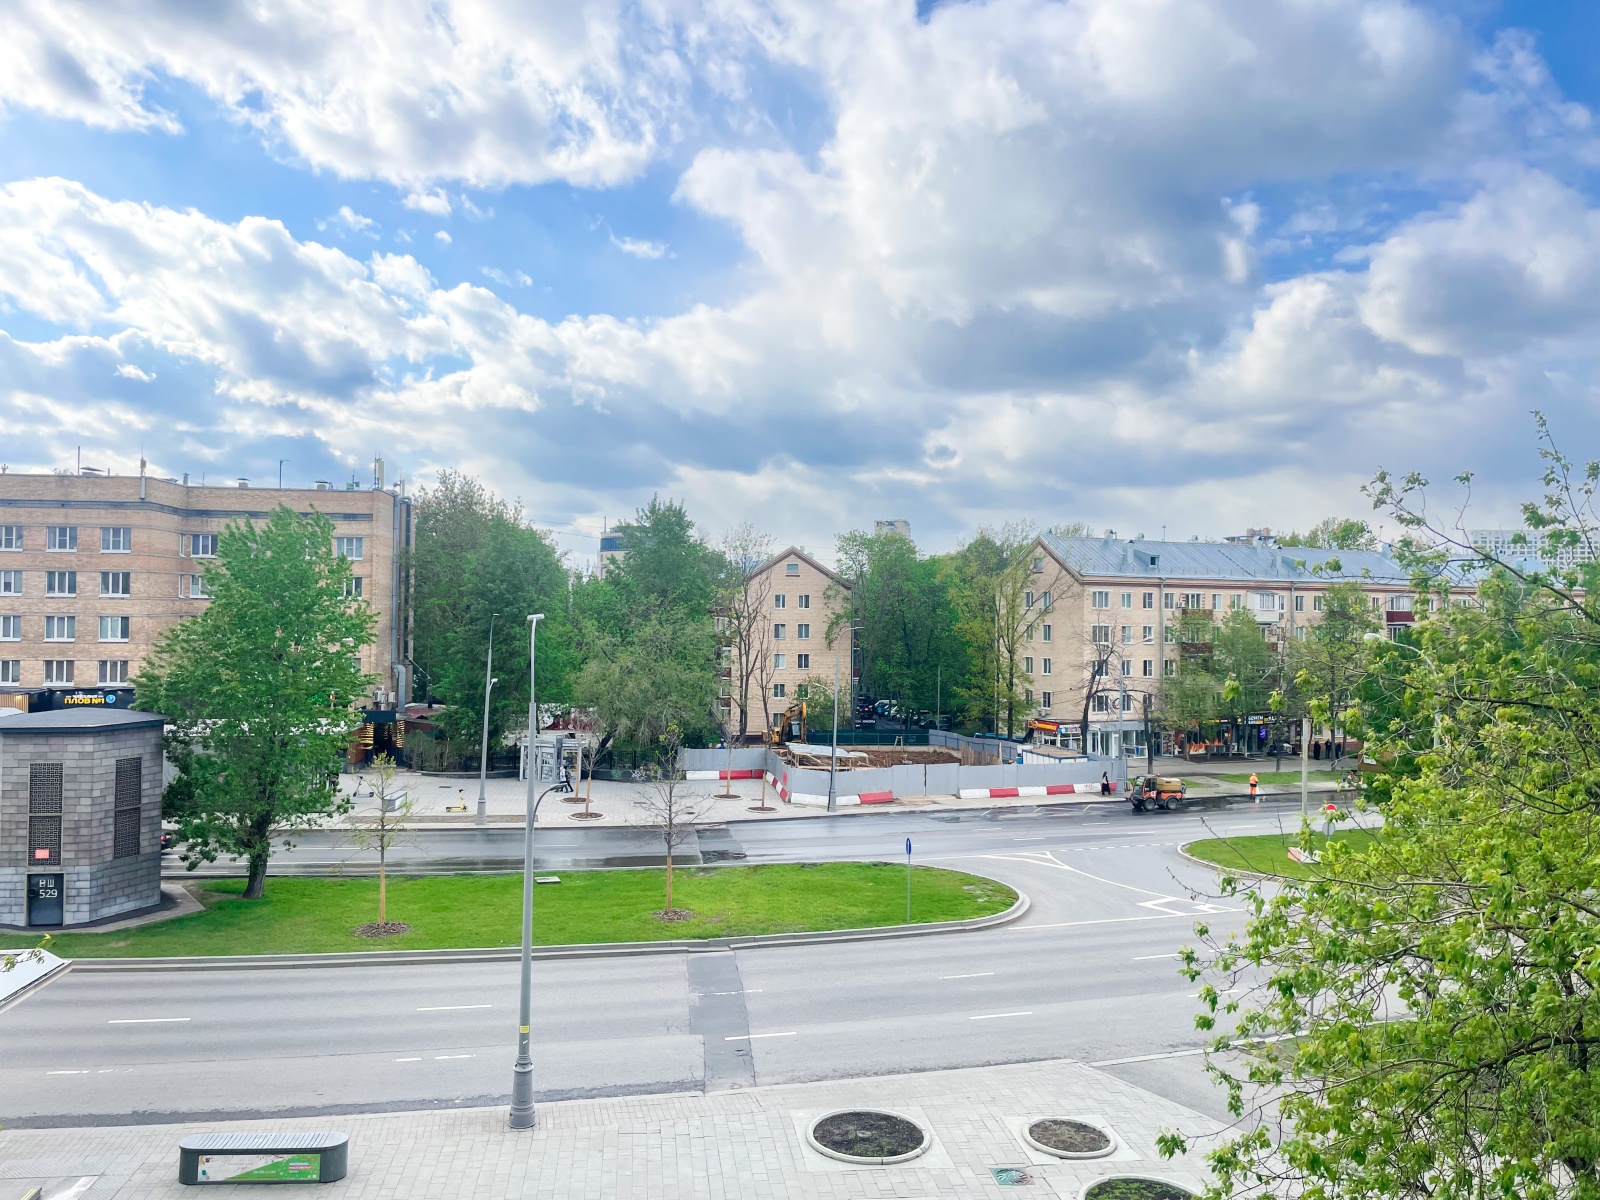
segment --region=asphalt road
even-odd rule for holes
[[[1177,845],[1207,832],[1266,832],[1294,819],[1294,804],[1216,813],[1126,815],[1083,806],[938,816],[882,814],[736,826],[709,831],[698,852],[743,853],[748,861],[893,858],[911,835],[917,860],[990,874],[1026,891],[1034,905],[1025,919],[1003,929],[879,942],[536,963],[534,1032],[537,1085],[543,1098],[706,1089],[1064,1057],[1101,1063],[1187,1102],[1216,1107],[1196,1077],[1195,987],[1178,976],[1175,956],[1202,915],[1220,930],[1243,920],[1236,908],[1214,901],[1209,872],[1177,855]],[[507,963],[219,971],[70,973],[0,1013],[0,1120],[11,1126],[373,1110],[498,1103],[508,1095],[515,1042],[517,967]],[[498,830],[432,836],[418,848],[433,861],[497,861],[506,839]],[[587,844],[593,830],[561,835],[542,865],[556,867],[608,857]]]

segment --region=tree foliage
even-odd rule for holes
[[[1033,605],[1027,602],[1032,585],[1035,538],[1031,527],[1020,523],[996,529],[983,529],[944,562],[955,620],[954,631],[966,648],[968,671],[955,691],[970,719],[1011,736],[1025,715],[1025,688],[1031,681],[1022,669],[1023,650],[1053,605],[1044,603],[1043,595],[1035,592]]]
[[[356,655],[373,640],[374,618],[365,601],[351,594],[351,564],[333,552],[333,522],[318,512],[302,517],[281,504],[260,526],[249,521],[231,524],[218,537],[217,557],[204,568],[210,603],[198,616],[167,628],[135,682],[139,706],[167,717],[166,752],[178,772],[164,795],[164,815],[175,822],[189,868],[227,853],[246,859],[249,871],[246,899],[261,896],[275,830],[306,825],[342,808],[335,781],[349,737],[362,718],[351,706],[374,681],[362,671]]]
[[[1291,533],[1281,536],[1277,539],[1279,546],[1350,550],[1377,550],[1377,537],[1366,521],[1352,518],[1329,517],[1312,526],[1305,534]]]
[[[1600,829],[1600,603],[1566,579],[1507,563],[1483,579],[1479,605],[1447,607],[1419,622],[1407,643],[1368,642],[1368,678],[1361,688],[1367,752],[1381,767],[1384,829],[1364,850],[1331,844],[1316,877],[1268,893],[1228,883],[1251,907],[1248,931],[1187,960],[1193,978],[1205,977],[1203,1028],[1231,1015],[1237,1024],[1217,1047],[1253,1047],[1241,1069],[1214,1059],[1236,1113],[1259,1117],[1210,1154],[1218,1197],[1250,1190],[1323,1198],[1597,1197],[1600,1187],[1600,905],[1596,885]],[[1421,479],[1378,477],[1371,493],[1404,527],[1427,532],[1440,549],[1411,556],[1420,591],[1446,597],[1448,559],[1476,556],[1424,517]],[[1559,491],[1540,511],[1556,527],[1587,536],[1592,526],[1580,502]],[[1595,480],[1600,467],[1572,468],[1550,447],[1551,470]]]

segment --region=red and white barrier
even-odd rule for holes
[[[963,800],[1019,798],[1092,793],[1099,793],[1100,783],[1068,783],[1037,786],[1004,787],[984,789],[961,789],[958,794]],[[1118,791],[1118,784],[1114,782],[1110,785],[1113,792]]]
[[[739,780],[760,779],[763,773],[760,769],[750,769],[746,770],[726,770],[714,771],[710,770],[694,771],[686,771],[684,777],[687,781]]]

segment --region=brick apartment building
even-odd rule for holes
[[[377,618],[376,641],[362,652],[362,669],[378,678],[362,705],[371,716],[363,741],[375,725],[391,724],[408,695],[410,639],[408,591],[401,577],[400,552],[410,545],[411,502],[391,489],[338,490],[321,483],[313,489],[198,486],[183,481],[143,477],[0,473],[0,706],[33,711],[90,706],[128,706],[133,698],[131,682],[164,628],[202,610],[207,601],[202,577],[205,561],[215,555],[217,535],[230,521],[262,520],[281,503],[305,514],[316,508],[335,523],[335,549],[352,560],[358,585]]]

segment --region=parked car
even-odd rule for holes
[[[1153,775],[1140,775],[1130,778],[1128,794],[1134,812],[1143,812],[1152,807],[1164,810],[1181,808],[1186,799],[1187,786],[1181,778]]]

